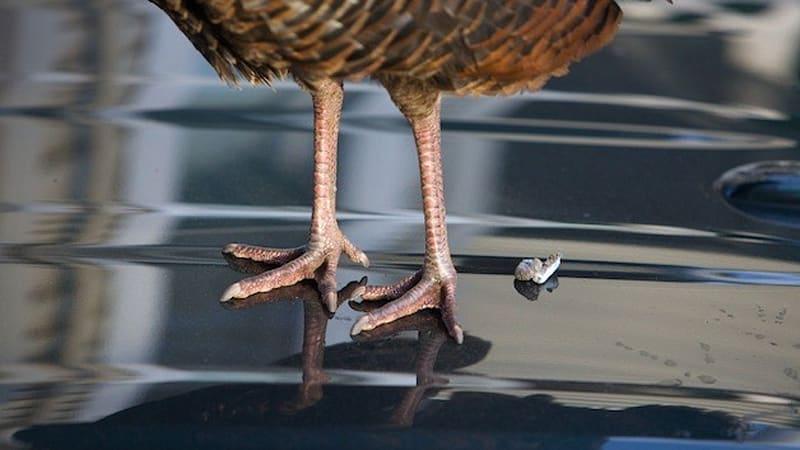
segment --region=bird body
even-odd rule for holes
[[[319,79],[358,80],[368,77],[409,77],[426,82],[439,91],[458,94],[503,94],[539,89],[550,76],[564,74],[570,63],[605,45],[615,33],[622,14],[613,0],[151,0],[167,12],[225,81],[236,84],[239,74],[251,82],[266,83],[291,73],[299,83],[311,89]]]
[[[225,303],[311,278],[316,281],[324,302],[332,312],[340,302],[335,275],[341,253],[366,266],[369,260],[340,230],[335,216],[336,160],[339,122],[343,96],[342,81],[371,77],[379,80],[410,124],[418,153],[425,226],[425,255],[422,270],[389,286],[365,286],[360,291],[362,300],[394,300],[360,318],[352,328],[353,335],[427,308],[438,308],[449,334],[461,343],[463,332],[455,317],[456,271],[451,259],[447,236],[440,140],[441,93],[466,94],[505,94],[541,88],[550,77],[565,74],[570,63],[609,43],[617,29],[622,14],[614,0],[149,0],[165,11],[225,81],[234,85],[241,76],[254,83],[269,83],[275,78],[290,75],[311,94],[314,107],[314,180],[312,214],[308,244],[294,249],[277,249],[230,243],[223,251],[226,256],[266,262],[280,267],[232,284],[222,296]]]

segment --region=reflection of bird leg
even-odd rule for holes
[[[448,380],[442,377],[437,377],[434,373],[434,368],[441,348],[448,339],[448,333],[437,313],[430,310],[424,310],[380,326],[372,330],[362,333],[362,339],[377,339],[394,335],[401,332],[414,330],[418,332],[417,347],[415,360],[416,386],[409,388],[403,397],[402,401],[397,405],[389,421],[393,425],[405,427],[413,424],[413,420],[420,403],[426,396],[428,391],[432,386],[446,384]],[[380,307],[372,303],[359,303],[351,302],[351,307],[364,311]]]
[[[295,413],[312,406],[318,402],[323,396],[323,390],[322,385],[330,379],[323,369],[325,338],[329,316],[329,312],[324,308],[319,300],[319,293],[317,292],[317,301],[304,301],[304,334],[302,352],[302,382],[298,387],[297,397],[281,406],[281,411],[288,414]]]
[[[397,406],[390,419],[391,424],[405,427],[411,426],[420,402],[425,398],[427,392],[431,385],[448,383],[445,378],[435,376],[433,370],[441,347],[446,341],[449,336],[439,327],[435,329],[419,330],[418,347],[415,364],[417,381],[416,386],[408,389],[402,400]]]
[[[323,398],[323,384],[329,380],[329,376],[323,370],[325,339],[330,313],[323,305],[321,301],[321,295],[318,290],[314,290],[315,296],[304,301],[304,333],[302,353],[302,382],[298,389],[297,398],[283,405],[282,411],[286,413],[294,413],[312,406]],[[337,306],[346,300],[358,295],[357,293],[363,290],[366,283],[366,278],[362,278],[359,282],[351,282],[338,292]]]
[[[323,369],[325,342],[328,321],[332,315],[321,302],[321,295],[314,282],[306,280],[293,285],[258,294],[242,299],[237,299],[224,303],[228,307],[234,309],[240,309],[254,306],[258,304],[300,299],[303,303],[304,315],[304,334],[302,350],[302,382],[298,387],[298,391],[295,398],[281,405],[280,411],[285,414],[292,414],[310,407],[317,403],[323,396],[323,385],[329,378]],[[366,284],[366,277],[358,281],[349,283],[337,293],[337,305],[360,294]],[[242,268],[247,270],[248,266]]]
[[[417,386],[424,386],[434,384],[446,384],[448,380],[442,377],[438,377],[434,375],[434,367],[441,347],[447,339],[447,333],[442,333],[442,329],[427,329],[419,331],[418,344],[418,351],[415,365],[417,378]]]

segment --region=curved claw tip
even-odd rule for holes
[[[353,326],[351,330],[351,337],[359,334],[363,331],[372,329],[373,327],[368,324],[369,320],[369,315],[365,315],[360,317]]]
[[[347,300],[350,300],[354,298],[358,298],[362,296],[366,290],[366,286],[364,285],[359,285],[353,292],[351,295]]]
[[[220,298],[219,301],[223,303],[230,301],[236,298],[242,298],[246,297],[242,295],[242,290],[239,283],[235,283],[230,286],[225,291]]]
[[[222,252],[224,254],[233,254],[240,244],[238,243],[229,243],[223,247]]]
[[[329,311],[329,312],[334,313],[336,312],[338,305],[338,297],[336,293],[330,293],[325,296],[325,301],[324,301]]]
[[[464,335],[462,327],[459,325],[454,325],[453,329],[451,331],[451,335],[458,344],[462,344],[464,339]]]

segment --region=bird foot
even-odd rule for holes
[[[235,243],[226,245],[222,251],[224,256],[251,260],[266,264],[280,266],[273,269],[239,281],[229,286],[220,299],[223,303],[236,299],[246,298],[259,293],[265,293],[277,288],[293,285],[304,279],[315,279],[323,302],[332,313],[336,311],[338,302],[336,276],[339,258],[342,253],[346,254],[352,261],[368,267],[369,261],[366,255],[337,230],[336,233],[323,239],[312,238],[306,246],[289,249],[269,248]]]
[[[463,329],[457,322],[455,316],[455,304],[456,280],[455,271],[445,276],[436,276],[432,270],[423,269],[393,284],[384,286],[367,286],[361,296],[363,301],[384,300],[393,300],[385,305],[364,315],[358,319],[351,330],[351,335],[357,335],[363,331],[367,331],[427,308],[438,308],[441,313],[442,320],[448,332],[459,344],[463,342]]]

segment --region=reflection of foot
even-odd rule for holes
[[[444,327],[439,314],[429,310],[423,310],[378,327],[370,331],[366,331],[353,338],[362,341],[384,339],[400,332],[413,330],[418,332],[418,337],[414,359],[414,369],[416,376],[416,386],[407,389],[402,399],[395,408],[389,421],[392,426],[407,427],[413,425],[414,419],[420,404],[432,392],[431,388],[448,385],[449,381],[446,377],[438,375],[434,370],[440,351],[448,340],[448,332]],[[364,302],[358,303],[350,302],[351,306],[360,311],[375,311],[374,302]],[[469,348],[459,346],[459,350],[451,352],[449,363],[454,360],[453,356],[461,357],[471,353]],[[415,274],[412,278],[422,278]],[[395,340],[394,350],[398,348]],[[374,292],[379,288],[371,287]],[[387,290],[389,286],[382,289]]]
[[[330,379],[323,369],[326,330],[328,322],[332,315],[320,301],[320,294],[314,282],[305,280],[286,287],[282,287],[240,299],[230,300],[223,304],[229,309],[241,309],[268,303],[299,300],[303,302],[304,320],[303,348],[301,356],[302,360],[302,382],[299,386],[295,397],[279,405],[278,409],[283,414],[294,414],[311,407],[323,398],[323,385]],[[358,281],[352,281],[335,294],[338,304],[361,295],[364,291],[366,284],[366,276]],[[232,260],[230,265],[235,269],[249,270],[254,268],[245,260]]]
[[[227,256],[251,260],[267,264],[281,266],[255,276],[244,279],[230,286],[222,296],[221,301],[226,302],[236,298],[245,298],[257,293],[264,293],[280,287],[290,286],[304,279],[314,279],[322,296],[323,301],[331,312],[335,311],[337,306],[336,287],[336,271],[341,253],[345,253],[350,259],[365,266],[369,264],[365,254],[351,243],[337,228],[334,232],[328,233],[322,238],[315,237],[312,230],[312,237],[308,246],[291,249],[277,249],[238,244],[229,244],[222,251]]]
[[[356,335],[364,331],[371,330],[379,326],[410,315],[427,308],[438,308],[441,312],[441,317],[449,334],[459,343],[463,342],[463,331],[455,318],[455,311],[456,273],[450,264],[450,269],[441,274],[434,269],[424,269],[391,285],[385,286],[367,286],[362,296],[364,301],[377,300],[393,300],[387,304],[362,316],[353,326],[351,334]]]

